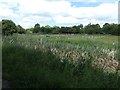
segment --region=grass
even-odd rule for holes
[[[1,85],[0,83],[0,89],[2,85],[2,81],[1,83],[2,79],[2,45],[1,40],[2,42],[1,36],[0,34],[0,81]]]
[[[18,87],[27,88],[119,88],[120,86],[118,85],[120,82],[120,77],[118,72],[112,73],[105,73],[102,69],[93,67],[92,64],[93,59],[94,61],[94,56],[100,56],[102,53],[102,49],[105,48],[117,50],[118,46],[116,43],[114,46],[110,45],[114,42],[117,42],[117,36],[105,36],[103,37],[111,38],[108,43],[103,43],[105,42],[102,36],[94,36],[92,37],[96,37],[96,39],[92,39],[90,38],[91,36],[79,35],[75,36],[65,35],[50,35],[50,37],[46,37],[46,35],[39,35],[41,36],[35,35],[15,35],[13,36],[3,37],[2,56],[3,62],[2,60],[3,66],[3,79],[9,80],[11,84],[11,88],[12,87],[20,88]],[[79,52],[79,53],[88,52],[88,56],[85,57],[85,58],[81,56],[77,61],[78,62],[74,64],[70,61],[72,60],[76,60],[76,58],[72,58],[71,60],[70,59],[69,57],[65,57],[63,53],[72,52],[73,50],[75,54],[76,53]],[[51,48],[55,48],[58,50],[55,55],[54,52],[51,51]],[[94,46],[92,45],[97,45],[98,49]],[[93,51],[98,52],[96,53],[92,53]],[[102,40],[98,43],[96,43],[100,40]],[[109,46],[105,45],[108,44]],[[114,58],[117,58],[117,54],[116,57]],[[84,44],[82,43],[85,42]]]

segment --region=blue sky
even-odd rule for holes
[[[101,2],[71,2],[72,6],[79,7],[95,7],[103,3]]]
[[[16,24],[19,24],[25,28],[33,27],[36,23],[38,23],[42,26],[48,25],[53,26],[68,26],[77,25],[81,24],[86,25],[90,23],[97,23],[101,25],[102,25],[107,22],[108,23],[118,23],[118,0],[0,0],[0,19],[9,19],[13,20]]]

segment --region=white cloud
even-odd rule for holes
[[[50,20],[51,20],[51,18],[42,16],[37,16],[33,15],[35,16],[29,16],[22,19],[21,18],[22,22],[25,22],[23,26],[26,27],[31,27],[31,24],[33,26],[37,23],[44,24]]]
[[[56,25],[64,25],[64,24],[68,25],[79,24],[81,23],[87,25],[85,24],[92,23],[96,23],[103,24],[107,22],[110,23],[117,23],[118,19],[118,3],[116,2],[107,2],[107,1],[109,0],[102,0],[102,2],[104,2],[108,3],[103,3],[99,5],[100,6],[92,7],[78,7],[72,6],[72,1],[76,1],[74,0],[0,0],[0,18],[2,19],[6,18],[7,19],[11,19],[16,23],[21,25],[26,28],[34,26],[35,23],[39,23],[42,25],[54,23]],[[95,2],[99,0],[97,0],[86,0],[88,2]],[[81,2],[84,0],[75,0]],[[83,1],[85,2],[85,0]]]
[[[0,0],[0,6],[3,8],[10,8],[17,7],[18,2],[19,4],[18,0]]]
[[[64,1],[75,2],[115,2],[115,0],[66,0]]]
[[[97,23],[103,23],[108,22],[113,23],[117,23],[118,19],[118,7],[117,2],[114,3],[104,3],[96,7],[75,7],[71,8],[68,12],[69,15],[75,18],[79,18],[80,23],[82,23],[82,18],[84,20],[85,17],[88,21],[86,22]]]
[[[79,22],[79,20],[73,17],[69,16],[66,17],[62,16],[58,15],[60,16],[57,16],[53,19],[57,22],[55,23],[60,23],[61,25],[61,23],[65,24],[70,23],[68,24],[77,23]]]
[[[41,13],[56,14],[60,14],[65,13],[66,10],[70,8],[71,4],[69,2],[65,1],[53,1],[49,2],[51,1],[39,0],[40,1],[36,0],[19,0],[19,5],[20,3],[19,9],[21,13],[30,13],[28,14],[35,13],[33,14],[37,13]]]

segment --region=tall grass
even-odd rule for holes
[[[98,68],[103,66],[98,64],[97,65],[99,66],[95,66],[94,61],[97,63],[99,58],[109,58],[107,55],[112,51],[116,51],[118,47],[117,37],[115,36],[104,36],[106,38],[116,38],[114,39],[110,39],[112,40],[107,43],[103,43],[105,42],[103,38],[103,36],[92,36],[79,35],[75,36],[63,35],[50,35],[46,37],[46,35],[15,35],[13,36],[3,37],[3,47],[2,45],[3,53],[3,79],[8,79],[11,83],[11,87],[19,87],[42,88],[40,87],[48,88],[46,87],[53,88],[63,88],[67,87],[72,88],[100,88],[107,87],[117,88],[119,87],[120,79],[119,72],[115,70],[109,69],[104,71],[103,68]],[[119,57],[117,57],[119,53],[115,53],[114,59],[118,62]],[[108,54],[104,53],[102,49],[108,50]],[[106,64],[108,60],[107,59]],[[115,43],[114,45],[112,44]]]

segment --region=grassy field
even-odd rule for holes
[[[120,38],[120,36],[102,35],[36,35],[28,34],[26,35],[21,35],[5,36],[2,38],[3,42],[2,47],[2,51],[3,75],[3,79],[7,80],[11,83],[11,87],[21,87],[28,88],[26,87],[35,88],[42,88],[40,87],[49,88],[63,88],[67,87],[72,88],[108,88],[108,87],[112,88],[116,88],[120,87],[118,84],[120,83],[120,72],[118,69],[118,63],[120,60],[118,49],[120,46],[118,43],[118,38]]]

